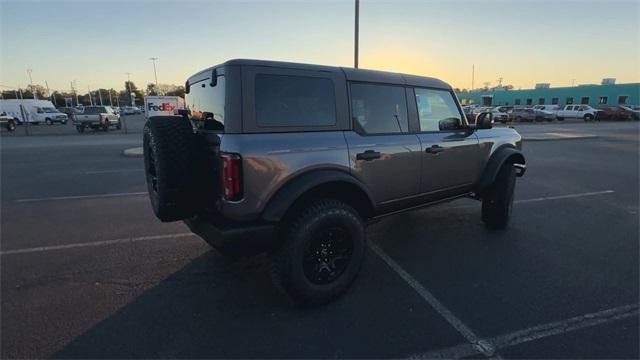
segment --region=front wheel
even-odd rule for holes
[[[16,124],[14,120],[8,120],[7,126],[7,130],[10,132],[12,132],[16,130]]]
[[[494,182],[486,191],[482,199],[482,219],[486,226],[491,229],[504,229],[508,224],[512,212],[516,173],[512,163],[507,163],[502,166],[498,173]]]
[[[359,272],[365,254],[366,236],[364,224],[358,213],[349,205],[334,199],[319,199],[309,203],[300,213],[287,223],[282,244],[272,255],[271,264],[271,274],[274,284],[299,306],[312,306],[327,303],[345,292]]]
[[[53,124],[52,120],[47,118],[46,120],[45,118],[45,124],[48,125],[53,125]]]

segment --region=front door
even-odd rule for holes
[[[351,101],[351,114],[354,131],[344,132],[349,149],[350,164],[353,174],[366,185],[371,192],[377,205],[383,205],[402,198],[418,194],[420,185],[421,148],[417,135],[409,133],[405,88],[398,86],[358,83],[352,83],[350,87]]]
[[[482,170],[483,156],[479,150],[479,142],[476,134],[464,126],[464,118],[456,103],[451,91],[421,88],[414,88],[415,102],[416,107],[419,123],[419,130],[418,137],[421,143],[421,193],[431,193],[443,191],[459,192],[466,192],[479,179]]]

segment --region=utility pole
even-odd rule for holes
[[[98,91],[100,103],[101,106],[103,106],[102,96],[101,92],[101,88],[99,88]]]
[[[112,87],[109,91],[109,96],[110,106],[113,106],[112,99],[112,93],[113,89]]]
[[[158,82],[157,77],[156,64],[156,60],[158,60],[158,58],[156,57],[151,57],[150,59],[153,63],[154,71],[154,75],[156,88],[156,92],[158,92]]]
[[[354,68],[358,68],[359,46],[359,0],[355,0],[355,28],[354,41],[355,39],[354,46]]]
[[[48,83],[45,79],[46,90],[47,88],[47,94],[49,98],[54,104],[55,107],[55,101],[53,100],[52,95],[49,88]]]
[[[575,83],[575,80],[577,79],[571,79],[571,86],[573,87]]]
[[[471,89],[469,90],[473,90],[474,88],[475,69],[475,64],[472,64],[472,74],[471,85]]]
[[[93,102],[90,88],[90,85],[88,85],[88,94],[90,102],[90,105],[93,106]]]
[[[134,106],[133,101],[131,90],[131,86],[130,77],[131,73],[129,72],[124,73],[127,75],[127,84],[129,96],[129,99],[131,103],[131,106]]]
[[[30,80],[31,92],[32,90],[33,98],[36,99],[37,99],[37,95],[33,84],[32,77],[32,69],[28,68],[27,71]]]

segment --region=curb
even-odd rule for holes
[[[126,149],[122,152],[123,156],[128,157],[143,157],[143,148],[141,147],[135,147],[137,148],[132,148]]]

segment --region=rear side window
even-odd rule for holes
[[[352,117],[355,130],[364,134],[385,134],[402,133],[408,131],[408,121],[405,90],[404,87],[367,84],[351,84],[351,103]]]
[[[191,118],[194,122],[208,130],[224,130],[225,112],[225,91],[226,85],[224,76],[217,76],[216,83],[212,86],[210,77],[190,85],[189,93],[185,94],[185,105],[190,112]]]
[[[336,101],[333,81],[326,78],[280,75],[258,74],[255,79],[255,100],[256,122],[258,127],[308,127],[331,126],[336,124]]]
[[[416,88],[415,93],[418,110],[421,132],[432,131],[448,130],[451,120],[457,120],[452,123],[461,123],[461,115],[458,109],[451,93],[447,91],[439,90]]]

